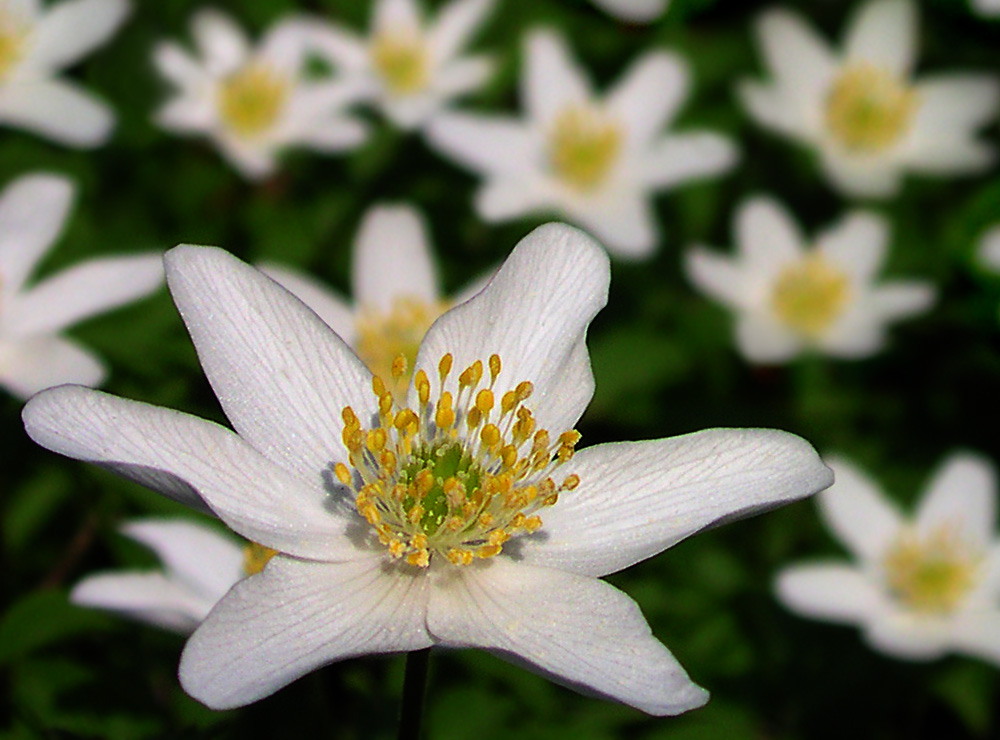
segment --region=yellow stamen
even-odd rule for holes
[[[592,190],[604,181],[619,157],[622,137],[620,127],[601,112],[590,107],[570,106],[559,113],[549,136],[549,159],[552,169],[559,178],[572,187],[581,190]]]
[[[444,302],[428,303],[420,299],[411,297],[397,297],[387,313],[369,309],[363,309],[356,322],[357,341],[356,350],[359,356],[376,376],[393,379],[398,383],[405,384],[409,381],[408,370],[415,362],[419,345],[430,326],[448,307]]]
[[[257,574],[261,572],[267,564],[279,551],[264,546],[254,542],[250,542],[243,548],[243,571],[248,576]]]
[[[883,562],[888,588],[908,608],[921,613],[942,614],[953,612],[957,608],[976,582],[981,558],[964,546],[951,528],[944,526],[923,539],[911,532],[904,532],[888,551]]]
[[[380,32],[375,38],[369,50],[373,66],[390,92],[401,95],[413,94],[422,91],[429,83],[430,61],[426,45],[416,32]]]
[[[847,67],[834,82],[827,97],[825,113],[827,128],[836,142],[849,151],[860,154],[874,154],[885,150],[897,143],[910,128],[918,105],[918,98],[915,92],[888,71],[869,63],[861,62]]]
[[[249,64],[231,75],[221,83],[218,95],[218,105],[221,118],[225,125],[237,135],[244,138],[252,138],[263,134],[275,125],[287,101],[289,94],[289,81],[279,73],[264,64]]]
[[[809,338],[815,338],[825,332],[840,315],[847,303],[850,292],[850,284],[847,276],[816,252],[786,267],[779,275],[775,283],[771,297],[771,306],[778,319],[795,332]]]

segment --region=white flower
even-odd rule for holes
[[[260,545],[239,545],[234,538],[220,533],[215,528],[192,521],[148,519],[130,522],[121,528],[122,533],[152,549],[163,563],[164,571],[135,571],[102,573],[86,577],[73,588],[69,600],[78,605],[105,609],[176,632],[190,633],[202,622],[212,608],[239,579],[261,571],[269,555]]]
[[[1000,272],[1000,224],[996,224],[982,236],[978,249],[978,260],[985,267],[996,272]]]
[[[592,0],[594,4],[609,14],[627,22],[644,23],[654,20],[667,11],[670,0]]]
[[[635,602],[599,578],[647,558],[712,524],[808,495],[831,484],[831,474],[806,441],[773,430],[711,430],[672,439],[599,445],[574,453],[575,425],[595,387],[584,340],[588,324],[606,300],[610,269],[604,251],[580,231],[550,224],[525,237],[481,293],[438,318],[421,345],[406,408],[395,404],[390,389],[406,368],[398,364],[389,379],[376,378],[316,314],[271,280],[219,249],[181,246],[166,254],[167,282],[233,431],[186,414],[67,385],[38,395],[24,409],[25,428],[36,442],[70,457],[95,462],[174,498],[207,505],[246,539],[279,551],[261,573],[239,582],[192,635],[181,658],[180,680],[188,692],[213,708],[234,707],[258,700],[320,665],[366,653],[413,651],[433,645],[485,648],[569,685],[658,714],[680,713],[707,700],[663,645],[654,639]]]
[[[732,258],[720,256],[703,247],[692,248],[684,258],[687,275],[701,290],[737,313],[736,336],[739,349],[750,362],[785,363],[808,348],[841,358],[859,358],[875,354],[884,344],[884,327],[889,322],[927,310],[934,299],[934,290],[926,281],[894,280],[874,283],[886,256],[889,234],[887,221],[873,213],[855,210],[818,235],[810,248],[790,214],[777,202],[767,197],[755,197],[740,205],[733,228],[739,254]]]
[[[987,17],[991,17],[1000,16],[1000,0],[970,0],[970,4],[973,10],[980,15]]]
[[[26,288],[28,279],[62,229],[70,208],[74,188],[67,178],[49,174],[33,174],[17,178],[0,195],[0,385],[16,396],[26,398],[44,388],[65,383],[99,385],[106,375],[105,367],[92,352],[60,334],[66,328],[84,319],[135,300],[154,291],[163,281],[161,255],[155,254],[89,260]]]
[[[820,496],[820,511],[826,524],[854,556],[854,565],[837,561],[791,566],[780,573],[776,583],[779,598],[790,609],[805,616],[862,627],[866,640],[876,649],[897,657],[916,660],[936,658],[952,650],[972,655],[1000,664],[1000,541],[994,533],[996,518],[996,484],[994,466],[981,457],[957,452],[944,461],[931,480],[912,518],[907,518],[861,472],[845,461],[833,461],[837,484]]]
[[[114,125],[114,115],[105,104],[73,82],[58,78],[57,74],[106,42],[124,20],[129,10],[127,0],[64,0],[45,10],[39,0],[5,0],[0,6],[0,122],[23,128],[68,146],[88,148],[99,146],[107,140]]]
[[[201,10],[192,19],[192,32],[200,59],[194,58],[178,44],[164,41],[155,48],[154,61],[159,71],[177,88],[176,95],[160,109],[155,118],[165,129],[188,134],[203,134],[213,139],[223,154],[246,178],[259,179],[274,171],[279,150],[298,145],[325,152],[338,152],[358,146],[368,134],[363,123],[348,116],[343,107],[355,100],[360,92],[355,85],[335,79],[311,79],[306,76],[307,44],[311,25],[296,17],[275,24],[254,49],[244,33],[229,17],[215,10]]]
[[[362,218],[353,249],[352,294],[355,301],[353,306],[310,276],[273,263],[258,265],[261,270],[295,295],[320,316],[359,356],[375,374],[389,378],[392,362],[402,352],[411,367],[414,363],[420,343],[429,327],[451,305],[458,305],[474,295],[485,285],[485,279],[475,280],[448,301],[441,297],[424,221],[417,210],[410,206],[373,206]]]
[[[333,23],[314,28],[315,51],[324,56],[346,77],[359,80],[366,89],[367,95],[396,126],[405,129],[419,128],[458,98],[482,86],[494,70],[494,62],[485,55],[462,56],[462,52],[494,6],[496,0],[454,0],[441,8],[432,20],[425,21],[415,0],[376,0],[373,5],[369,36],[365,39]]]
[[[442,115],[428,127],[430,143],[487,179],[475,198],[478,213],[489,222],[502,221],[529,213],[554,211],[573,219],[600,239],[617,256],[637,258],[650,255],[660,240],[651,202],[653,192],[729,169],[737,156],[730,141],[712,133],[663,133],[664,126],[673,119],[688,93],[688,71],[681,58],[663,51],[644,54],[603,98],[596,97],[584,71],[573,62],[561,36],[540,30],[527,36],[521,91],[525,120],[506,117],[455,113]]]
[[[976,130],[996,116],[1000,102],[1000,86],[994,76],[970,74],[935,75],[913,80],[918,35],[916,6],[908,0],[872,0],[861,7],[849,25],[841,53],[834,52],[799,16],[784,10],[769,10],[760,17],[756,29],[766,64],[774,79],[769,83],[746,82],[738,89],[743,103],[756,122],[815,149],[826,177],[835,188],[851,196],[886,197],[897,193],[904,170],[941,175],[982,171],[994,162],[994,148],[975,139]]]

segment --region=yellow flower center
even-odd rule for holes
[[[28,30],[20,18],[8,8],[3,2],[0,6],[0,80],[5,79],[17,64],[23,56],[27,42]]]
[[[786,267],[779,275],[774,285],[771,300],[772,309],[780,321],[797,333],[813,339],[824,332],[842,312],[849,297],[849,280],[846,275],[818,254],[812,254]]]
[[[946,614],[955,610],[976,582],[978,567],[981,559],[965,547],[951,528],[944,526],[922,539],[911,532],[903,533],[888,551],[883,561],[887,585],[895,597],[911,610],[931,614]]]
[[[388,313],[371,310],[362,310],[356,321],[357,340],[355,350],[373,374],[385,378],[390,377],[395,358],[402,354],[406,359],[408,368],[413,366],[420,343],[431,325],[448,308],[444,302],[428,303],[415,297],[400,297],[395,299]],[[408,382],[408,377],[403,379]]]
[[[350,406],[343,409],[343,441],[349,453],[349,464],[336,463],[335,476],[356,493],[356,507],[394,559],[403,559],[412,566],[427,568],[436,555],[457,566],[498,555],[511,535],[534,532],[543,524],[536,511],[556,503],[561,492],[573,490],[580,482],[577,475],[568,475],[558,485],[551,474],[571,458],[580,436],[575,430],[564,431],[554,441],[547,430],[537,429],[533,414],[525,404],[534,391],[531,382],[523,381],[496,399],[493,391],[501,371],[501,359],[495,354],[488,359],[489,383],[484,382],[484,363],[478,360],[459,374],[457,394],[445,391],[432,403],[430,381],[421,368],[412,379],[418,402],[416,410],[398,405],[380,377],[375,375],[372,388],[379,405],[378,421],[364,426]],[[452,370],[453,356],[445,353],[437,366],[442,389]],[[394,364],[392,378],[398,383],[406,373],[406,361],[401,355]]]
[[[420,92],[428,85],[430,60],[425,43],[415,32],[384,32],[377,35],[371,46],[370,51],[373,66],[382,79],[387,89],[393,93],[403,95]]]
[[[243,548],[243,570],[246,576],[250,576],[260,573],[271,559],[278,554],[278,551],[264,546],[254,542],[250,542]]]
[[[865,63],[859,63],[846,68],[832,85],[826,101],[826,125],[835,140],[847,150],[860,154],[871,154],[883,151],[897,142],[910,127],[918,102],[916,93],[884,69]]]
[[[218,94],[218,104],[222,120],[229,129],[239,136],[248,138],[263,134],[275,124],[287,101],[289,94],[289,80],[264,64],[250,64],[231,75],[222,82]]]
[[[589,107],[569,106],[557,116],[548,140],[550,165],[558,177],[568,184],[580,190],[590,190],[596,188],[608,175],[620,154],[622,134],[619,126],[599,111]]]

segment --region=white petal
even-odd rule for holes
[[[950,623],[942,619],[928,618],[902,611],[893,611],[882,614],[866,626],[864,636],[871,646],[878,650],[897,658],[908,660],[922,661],[936,659],[946,654],[950,647],[951,637]]]
[[[199,10],[193,18],[191,27],[195,43],[208,72],[213,76],[222,76],[233,71],[243,64],[250,53],[249,42],[246,35],[230,16],[220,11],[211,8]]]
[[[454,0],[442,8],[433,20],[427,33],[427,42],[435,57],[439,62],[452,58],[466,46],[496,4],[494,0]]]
[[[624,125],[627,131],[626,142],[631,146],[643,146],[668,123],[673,120],[689,93],[689,73],[686,62],[680,56],[665,52],[650,52],[637,59],[625,72],[619,82],[608,93],[605,100],[605,108],[615,118]]]
[[[183,246],[169,251],[165,257],[168,285],[192,337],[202,365],[229,420],[244,439],[279,465],[318,485],[331,463],[347,458],[341,442],[343,407],[350,405],[362,420],[377,409],[370,388],[370,372],[335,333],[299,300],[258,271],[220,249]]]
[[[99,465],[183,503],[205,510],[205,503],[235,531],[250,540],[290,554],[319,559],[355,559],[364,555],[348,537],[356,535],[352,526],[363,523],[353,510],[353,500],[318,469],[313,479],[303,481],[286,473],[225,427],[180,412],[119,398],[104,393],[72,386],[53,389],[32,399],[23,410],[26,431],[35,442],[59,454]]]
[[[426,133],[428,142],[446,156],[456,160],[462,165],[482,174],[491,175],[508,174],[520,176],[531,167],[539,149],[537,138],[527,126],[518,119],[462,113],[447,113],[436,117],[429,123]]]
[[[700,530],[760,512],[815,493],[830,485],[834,478],[810,445],[795,435],[772,430],[714,429],[667,439],[605,444],[583,449],[559,470],[557,479],[574,472],[581,479],[578,489],[561,494],[557,505],[541,512],[543,526],[536,535],[519,540],[513,554],[531,564],[552,567],[584,575],[604,576],[657,554]]]
[[[815,115],[815,111],[806,110],[802,103],[780,88],[769,86],[744,79],[737,86],[737,96],[751,118],[760,125],[773,130],[791,139],[809,141],[811,130],[809,123]]]
[[[779,88],[785,91],[790,101],[795,101],[804,111],[817,109],[830,81],[835,73],[837,62],[826,41],[798,15],[782,9],[771,9],[761,14],[754,27],[767,67],[772,73]]]
[[[693,180],[697,180],[723,173],[731,169],[738,159],[738,151],[730,139],[719,135],[703,132],[671,134],[652,145],[648,151],[642,154],[639,163],[641,182],[654,189],[665,189]]]
[[[47,70],[58,70],[73,64],[94,49],[104,44],[123,22],[130,9],[127,0],[65,0],[52,6],[42,17],[33,29],[32,48],[32,63]]]
[[[860,296],[845,311],[827,331],[812,341],[824,354],[842,359],[858,359],[868,357],[880,351],[886,343],[885,330],[885,323],[873,304],[868,300],[868,296]]]
[[[17,292],[62,230],[68,217],[74,194],[73,182],[64,176],[45,173],[23,175],[12,182],[0,193],[0,278],[4,291]]]
[[[25,399],[44,389],[68,383],[95,386],[102,383],[107,374],[104,365],[94,353],[72,340],[62,337],[45,335],[14,340],[0,340],[0,384],[16,396]]]
[[[856,11],[849,24],[845,41],[845,56],[849,62],[867,62],[883,68],[900,78],[907,78],[915,65],[918,36],[918,20],[916,6],[909,0],[869,0]]]
[[[275,263],[263,263],[255,266],[261,271],[297,297],[311,309],[348,344],[355,342],[355,310],[344,299],[328,287],[309,275]]]
[[[772,316],[760,311],[750,311],[737,316],[736,333],[737,346],[746,359],[752,363],[768,365],[785,363],[804,351],[804,343],[800,337],[779,324]]]
[[[309,40],[310,50],[324,59],[340,72],[359,72],[368,68],[371,63],[366,43],[356,34],[336,24],[314,20],[311,24]]]
[[[161,42],[154,47],[152,59],[154,65],[159,73],[174,85],[182,90],[193,90],[207,83],[208,77],[201,65],[188,51],[175,42]]]
[[[87,318],[135,301],[152,293],[163,283],[163,270],[162,255],[156,254],[92,259],[67,269],[45,280],[17,297],[10,307],[8,319],[10,331],[24,335],[56,332]]]
[[[1000,271],[1000,225],[996,225],[989,229],[981,238],[978,249],[978,258],[981,264],[988,269],[994,271]],[[2,212],[3,206],[2,201],[0,201],[0,212]],[[2,234],[2,229],[0,229],[0,234]]]
[[[409,205],[383,206],[371,207],[362,218],[353,248],[352,286],[353,296],[360,310],[373,310],[383,313],[389,313],[399,298],[414,298],[433,306],[439,299],[436,273],[424,221],[419,211]]]
[[[990,611],[983,613],[969,614],[956,623],[952,639],[956,649],[971,656],[983,659],[1000,666],[1000,611],[994,605]]]
[[[433,82],[433,91],[437,99],[432,108],[432,113],[442,107],[446,101],[465,94],[482,86],[492,75],[496,68],[496,62],[493,57],[485,55],[478,55],[465,57],[451,62],[446,66],[440,69]]]
[[[94,574],[85,578],[74,587],[69,596],[71,603],[81,606],[110,610],[138,621],[183,634],[191,633],[211,610],[215,603],[158,573],[128,572]]]
[[[936,295],[936,290],[932,285],[924,281],[908,280],[896,280],[882,283],[873,289],[868,301],[872,312],[882,320],[889,321],[907,317],[927,311],[933,305]]]
[[[689,280],[700,290],[710,297],[731,308],[735,308],[745,304],[746,290],[742,268],[731,258],[717,254],[703,247],[698,246],[688,250],[684,256],[684,269]]]
[[[206,524],[182,519],[143,519],[129,522],[120,528],[122,533],[152,549],[161,561],[172,580],[188,587],[195,593],[201,595],[206,603],[213,605],[239,580],[246,575],[243,568],[243,548],[232,536]]]
[[[419,33],[423,25],[420,15],[420,10],[414,0],[375,0],[371,25],[374,31],[379,32],[385,31],[398,33],[409,32]]]
[[[985,548],[992,542],[996,521],[996,503],[997,487],[996,472],[992,463],[984,457],[969,452],[958,452],[952,454],[940,464],[927,485],[916,515],[916,525],[923,532],[930,532],[942,527],[950,527],[966,543],[975,548]]]
[[[652,254],[659,242],[659,231],[649,198],[645,194],[633,189],[624,189],[607,197],[590,202],[582,201],[568,204],[566,209],[573,219],[604,244],[608,251],[618,257],[628,259],[642,259]]]
[[[563,37],[555,31],[537,30],[526,34],[520,94],[523,108],[529,119],[544,130],[566,106],[590,103],[591,97],[590,86],[585,73],[572,57]]]
[[[775,199],[764,196],[755,196],[740,203],[735,219],[735,239],[746,269],[767,278],[774,276],[789,263],[798,261],[802,256],[805,240],[792,216],[782,204]]]
[[[427,606],[426,577],[386,566],[383,557],[348,563],[309,563],[277,556],[262,573],[240,582],[217,606],[189,640],[182,655],[179,671],[181,684],[188,693],[215,710],[248,704],[271,694],[301,676],[331,662],[363,654],[411,651],[432,645],[424,622]]]
[[[555,211],[559,210],[558,199],[546,189],[539,179],[504,174],[485,182],[475,195],[474,205],[477,213],[485,222],[494,223],[505,221],[528,214]]]
[[[47,79],[38,79],[6,86],[0,93],[0,120],[21,127],[65,145],[83,148],[92,148],[102,145],[110,136],[114,123],[114,116],[110,109],[93,95],[67,80]]]
[[[842,194],[856,198],[874,198],[883,199],[893,196],[899,191],[901,176],[899,164],[882,158],[871,158],[861,159],[828,151],[821,154],[821,167],[831,185]]]
[[[826,525],[857,559],[868,562],[881,560],[886,549],[899,534],[903,526],[903,520],[898,510],[874,482],[855,466],[846,460],[834,457],[826,460],[834,472],[835,482],[831,488],[817,497],[821,515]]]
[[[860,569],[839,563],[815,563],[796,565],[785,568],[779,573],[775,583],[776,594],[785,607],[802,616],[838,623],[857,624],[866,622],[869,617],[883,607],[883,596],[873,582]]]
[[[623,20],[638,23],[645,23],[653,20],[663,14],[668,7],[670,0],[593,0],[594,4],[603,9],[611,15]]]
[[[654,638],[636,603],[617,589],[596,579],[498,560],[482,568],[466,568],[433,590],[426,624],[434,638],[446,645],[485,648],[571,688],[620,701],[655,715],[673,715],[701,706],[708,700],[707,692],[695,685],[667,649]]]
[[[889,239],[889,222],[874,212],[860,211],[852,211],[830,227],[817,235],[814,241],[821,254],[840,269],[848,273],[855,284],[866,285],[872,281],[882,266],[887,250]]]
[[[447,312],[435,322],[422,342],[415,367],[424,367],[430,379],[436,379],[439,359],[446,353],[453,353],[455,370],[449,380],[449,390],[457,391],[457,374],[478,359],[485,364],[492,353],[499,354],[504,367],[494,389],[497,398],[526,379],[534,383],[534,393],[529,404],[540,426],[557,435],[576,423],[593,394],[593,378],[584,341],[588,323],[606,303],[609,280],[609,262],[604,250],[582,232],[562,224],[547,224],[532,232],[518,244],[488,286],[473,299]]]

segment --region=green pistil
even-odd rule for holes
[[[425,449],[415,449],[410,463],[404,467],[400,476],[400,482],[409,483],[424,469],[430,470],[434,478],[434,484],[421,502],[424,512],[420,522],[420,527],[426,535],[433,536],[449,515],[449,506],[443,486],[444,482],[453,476],[464,484],[467,495],[471,495],[481,485],[481,471],[470,455],[464,452],[461,444],[450,442],[445,444]],[[411,497],[404,499],[404,509],[409,510],[417,501]]]

